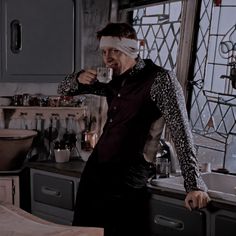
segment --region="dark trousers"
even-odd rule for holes
[[[77,226],[104,227],[104,236],[148,236],[147,230],[148,230],[147,224],[148,214],[148,193],[146,188],[137,189],[127,186],[123,181],[121,168],[116,165],[113,166],[109,165],[99,165],[99,166],[89,163],[88,162],[82,175],[77,195],[74,218],[73,225]]]

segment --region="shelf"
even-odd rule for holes
[[[83,110],[88,108],[86,106],[80,107],[71,107],[67,106],[61,107],[51,107],[47,106],[43,107],[39,106],[0,106],[0,109],[4,109],[17,110],[37,110],[35,109],[40,110],[53,110],[51,109],[56,110],[79,110],[77,109],[81,110],[81,109]]]
[[[78,120],[82,118],[86,115],[87,110],[87,106],[79,107],[50,107],[30,106],[1,106],[0,108],[0,112],[3,118],[5,123],[5,126],[7,129],[9,125],[9,121],[13,119],[18,119],[23,116],[27,119],[35,119],[37,115],[39,115],[44,119],[49,119],[54,115],[58,116],[59,119],[65,119],[69,116],[72,115],[77,120]]]

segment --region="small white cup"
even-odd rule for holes
[[[70,157],[70,150],[68,149],[61,149],[63,150],[59,149],[55,149],[54,152],[55,156],[55,160],[57,163],[61,163],[68,162]]]
[[[113,69],[112,68],[104,67],[98,67],[97,70],[97,80],[100,82],[104,83],[108,83],[112,78],[113,73]]]

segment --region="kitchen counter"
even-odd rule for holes
[[[29,162],[24,165],[27,167],[37,169],[39,170],[43,170],[59,174],[61,174],[73,177],[80,177],[81,174],[86,163],[87,162],[85,162],[81,160],[74,160],[66,163],[44,162]],[[186,194],[181,191],[174,190],[169,188],[161,187],[154,186],[149,183],[148,182],[148,187],[150,192],[155,193],[157,193],[161,195],[169,197],[173,197],[184,201]],[[232,203],[233,202],[221,201],[222,200],[212,198],[212,200],[209,205],[208,207],[211,208],[218,207],[223,208],[227,210],[235,211],[236,213],[236,204]]]
[[[64,175],[74,177],[80,177],[81,174],[85,166],[86,162],[83,161],[79,159],[77,160],[70,160],[69,162],[63,163],[57,163],[54,161],[50,161],[36,162],[38,161],[33,162],[29,162],[25,163],[25,167],[37,169]]]
[[[169,188],[161,187],[154,186],[149,183],[147,185],[150,192],[154,194],[162,195],[168,197],[169,197],[173,198],[185,201],[184,200],[186,196],[186,194],[181,191]],[[208,204],[207,209],[211,211],[214,211],[215,208],[219,208],[236,212],[236,204],[232,202],[229,202],[213,198],[211,198],[212,201]],[[183,203],[184,205],[184,202]]]
[[[57,235],[64,236],[103,236],[103,228],[83,227],[65,226],[49,222],[41,219],[27,212],[26,212],[19,208],[9,204],[0,204],[0,220],[1,236],[9,236],[7,235],[16,236],[33,236],[31,235],[38,236],[46,235],[57,236]]]

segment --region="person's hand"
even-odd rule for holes
[[[206,192],[202,191],[192,191],[188,193],[185,199],[185,207],[191,211],[193,209],[198,209],[206,207],[209,202],[210,202],[210,198],[208,194]]]
[[[77,79],[80,83],[85,84],[92,84],[97,80],[96,75],[97,75],[96,70],[90,69],[89,69],[81,73],[80,74],[78,78],[77,76]]]

